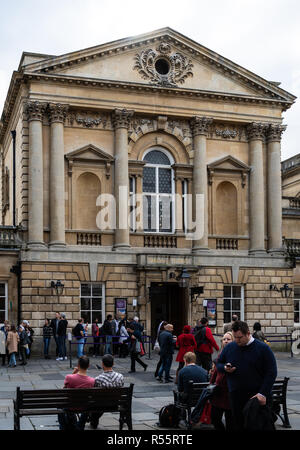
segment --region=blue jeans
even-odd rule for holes
[[[163,374],[164,371],[165,373],[165,378],[166,380],[169,379],[169,376],[173,358],[173,357],[172,353],[171,355],[161,355],[162,363],[158,373],[158,377],[161,378]]]
[[[9,366],[16,366],[16,353],[14,352],[10,354]]]
[[[105,350],[105,354],[112,354],[111,346],[112,340],[112,336],[108,335],[106,335],[106,341]]]
[[[77,340],[77,356],[78,358],[82,356],[83,356],[84,352],[84,348],[85,340],[84,338]]]
[[[66,355],[66,344],[65,339],[66,341],[66,336],[58,336],[59,353],[59,357],[65,357]]]
[[[43,338],[44,346],[44,356],[48,356],[49,348],[51,337],[45,337]]]

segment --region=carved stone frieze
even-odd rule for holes
[[[247,140],[246,131],[244,126],[236,125],[217,124],[209,129],[209,137],[213,139],[236,140],[236,141]]]
[[[190,122],[193,135],[193,136],[200,135],[207,135],[211,125],[213,121],[213,119],[208,117],[201,117],[195,116]]]
[[[47,107],[47,103],[36,101],[28,101],[25,105],[25,110],[28,116],[28,121],[37,120],[38,120],[42,121]]]
[[[155,49],[150,48],[143,51],[135,56],[135,64],[133,69],[138,71],[142,78],[148,80],[152,84],[163,86],[175,86],[179,83],[182,84],[187,77],[193,76],[192,70],[193,66],[192,61],[182,54],[176,51],[172,51],[172,47],[168,42],[163,42]]]
[[[69,126],[73,126],[76,125],[80,126],[84,128],[96,128],[107,129],[111,130],[112,128],[111,118],[109,113],[99,113],[87,111],[72,111],[67,115],[67,119],[66,121]]]
[[[282,133],[286,130],[287,126],[286,125],[274,124],[270,124],[266,131],[266,135],[267,139],[268,142],[281,141],[281,137]]]
[[[51,123],[59,122],[60,123],[64,123],[66,118],[67,112],[69,108],[69,105],[57,103],[49,103],[48,106],[48,113],[49,119]]]

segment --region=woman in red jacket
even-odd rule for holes
[[[212,406],[211,413],[211,422],[214,426],[216,430],[223,431],[233,431],[233,420],[231,411],[230,406],[228,389],[226,377],[226,374],[218,372],[216,368],[216,363],[213,368],[210,380],[210,384],[215,384],[219,387],[216,393],[211,399],[210,402]],[[233,334],[230,332],[226,332],[222,339],[222,349],[229,343],[234,341]],[[225,414],[225,419],[226,429],[222,421],[223,414]]]
[[[176,342],[176,347],[180,349],[179,350],[176,359],[179,363],[178,368],[176,372],[176,377],[175,384],[177,384],[178,375],[179,371],[183,368],[185,363],[183,358],[186,352],[195,352],[197,345],[195,340],[194,335],[191,334],[191,328],[189,325],[185,325],[183,329],[183,333],[179,335]]]

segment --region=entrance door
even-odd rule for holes
[[[188,310],[188,301],[187,303],[188,296],[187,289],[179,286],[178,283],[170,282],[172,283],[151,283],[150,291],[151,313],[151,336],[156,336],[159,324],[163,319],[174,325],[174,334],[177,336],[182,333],[183,326],[187,324]]]

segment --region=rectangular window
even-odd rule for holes
[[[0,325],[2,325],[7,318],[8,317],[7,304],[7,283],[2,283],[4,282],[0,283]]]
[[[96,318],[98,318],[99,323],[103,323],[105,318],[105,293],[104,284],[100,283],[81,283],[81,293],[80,297],[81,305],[80,315],[84,320],[84,321],[89,323],[93,323]]]
[[[240,320],[244,320],[244,297],[243,286],[237,285],[225,285],[224,288],[224,323],[229,323],[232,319],[232,315],[235,314],[239,317]]]
[[[299,318],[300,306],[300,286],[295,286],[294,289],[294,322],[295,324],[300,322]]]
[[[136,197],[136,178],[134,177],[130,177],[129,180],[129,187],[130,203],[129,207],[130,217],[130,230],[133,232],[137,231],[136,230]]]

